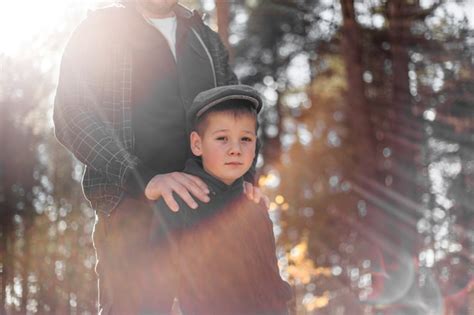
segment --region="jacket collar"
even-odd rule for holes
[[[126,24],[127,40],[134,48],[139,49],[155,48],[159,41],[155,40],[157,36],[160,36],[155,28],[146,21],[145,19],[136,9],[135,3],[132,1],[129,1],[122,3],[128,11],[127,13],[128,17]],[[177,29],[176,40],[177,46],[181,43],[186,36],[187,30],[195,20],[195,12],[188,9],[180,4],[178,4],[173,8],[177,18]]]
[[[197,14],[195,10],[192,10],[179,3],[178,3],[174,6],[173,10],[177,17],[180,18],[190,19],[196,14]],[[136,5],[135,1],[131,0],[124,0],[120,2],[121,5],[130,10],[137,11],[136,9]]]
[[[206,172],[203,168],[201,159],[197,158],[191,158],[186,161],[184,172],[193,175],[197,176],[203,179],[210,189],[211,193],[216,194],[228,192],[239,193],[243,193],[243,177],[241,177],[235,181],[230,185],[228,185],[216,178]]]

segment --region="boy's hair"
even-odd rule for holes
[[[215,113],[226,113],[230,114],[236,118],[243,116],[248,116],[254,118],[256,123],[255,128],[256,131],[258,127],[257,112],[254,106],[247,101],[231,99],[231,100],[224,101],[210,108],[200,116],[196,120],[194,127],[194,131],[196,131],[199,135],[203,135],[207,127],[207,121],[210,114]]]

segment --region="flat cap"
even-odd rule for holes
[[[260,94],[252,87],[245,85],[229,85],[225,86],[221,86],[203,91],[196,96],[192,104],[186,114],[187,121],[189,130],[192,130],[197,119],[203,115],[207,111],[211,108],[223,102],[231,100],[237,100],[246,102],[255,108],[257,114],[262,109],[263,103]]]

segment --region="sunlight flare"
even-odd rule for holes
[[[0,38],[2,38],[0,45],[0,55],[15,56],[25,49],[35,49],[31,45],[37,38],[60,30],[68,18],[67,12],[73,10],[78,7],[86,7],[96,0],[45,0],[41,1],[29,0],[5,0],[0,3]]]

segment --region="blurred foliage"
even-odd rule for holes
[[[219,31],[228,35],[236,72],[242,82],[256,86],[266,98],[266,108],[261,117],[261,135],[263,142],[260,183],[272,200],[270,211],[279,245],[278,255],[283,275],[293,284],[296,293],[295,312],[299,314],[474,314],[474,233],[473,188],[474,184],[473,33],[462,13],[462,2],[395,0],[358,1],[340,0],[234,0],[222,8],[229,11],[228,29]],[[95,312],[96,283],[93,268],[95,260],[90,237],[95,214],[84,201],[79,184],[83,168],[54,139],[50,121],[52,99],[60,54],[70,32],[84,15],[85,4],[66,10],[63,23],[49,33],[36,36],[15,56],[0,53],[0,231],[1,313],[12,314],[89,314]],[[215,2],[188,0],[185,4],[209,13],[209,22],[214,28],[218,25]]]
[[[268,99],[262,122],[262,137],[265,141],[262,184],[274,198],[284,197],[285,203],[274,202],[272,206],[279,223],[279,243],[285,250],[280,260],[297,290],[297,313],[340,314],[472,314],[474,264],[473,260],[472,157],[473,123],[472,90],[465,84],[473,79],[472,31],[456,3],[440,1],[422,2],[414,1],[276,1],[249,1],[235,4],[235,12],[247,12],[248,20],[236,33],[236,70],[243,82],[256,85]],[[244,19],[236,13],[234,20]]]
[[[1,74],[0,109],[0,124],[2,149],[0,161],[0,197],[1,235],[0,254],[1,286],[0,313],[5,314],[47,313],[70,314],[90,312],[95,309],[96,284],[93,269],[95,259],[90,238],[94,213],[84,202],[79,182],[83,170],[56,141],[52,132],[51,106],[55,88],[55,77],[58,69],[60,55],[73,26],[77,24],[84,12],[76,7],[63,12],[67,25],[57,25],[47,36],[33,35],[13,54],[0,53]]]

